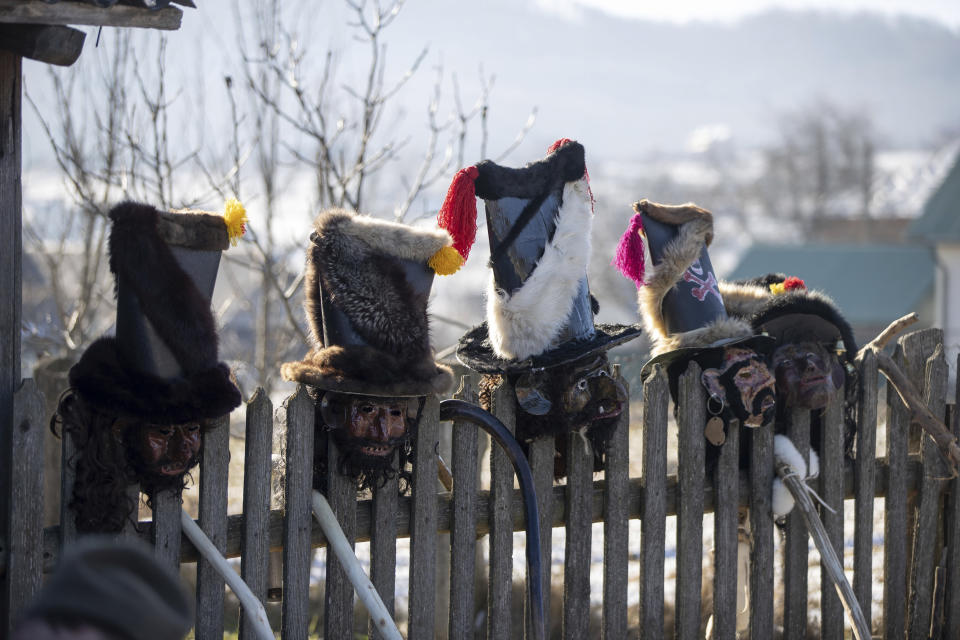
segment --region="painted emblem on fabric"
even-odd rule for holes
[[[713,273],[704,269],[699,258],[683,273],[683,281],[696,285],[690,289],[690,294],[702,303],[709,294],[713,294],[722,304],[722,298],[719,293],[717,281]]]

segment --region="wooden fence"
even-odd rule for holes
[[[630,415],[622,414],[611,440],[603,479],[593,479],[591,453],[580,434],[570,435],[567,484],[553,486],[554,444],[547,440],[532,444],[529,457],[536,481],[541,529],[566,528],[563,574],[560,615],[549,623],[564,638],[591,638],[590,583],[592,522],[603,522],[602,638],[700,637],[704,618],[712,612],[715,638],[735,637],[738,509],[749,506],[751,536],[750,627],[753,638],[774,638],[775,616],[787,639],[805,638],[808,630],[808,535],[798,513],[786,518],[782,557],[775,557],[775,526],[770,516],[774,434],[765,428],[754,431],[749,470],[738,470],[739,435],[731,429],[712,477],[705,477],[704,394],[695,363],[681,379],[676,423],[680,474],[667,474],[667,440],[670,402],[666,377],[660,369],[642,386],[642,427],[631,434],[642,439],[642,474],[630,476],[628,454]],[[823,522],[841,558],[844,544],[844,509],[854,509],[852,586],[875,634],[885,638],[960,638],[960,489],[930,442],[910,427],[906,410],[894,392],[879,407],[876,359],[869,353],[859,367],[856,459],[845,459],[841,438],[843,409],[840,395],[825,409],[820,476],[811,485],[834,511],[821,510]],[[426,404],[415,447],[418,460],[409,497],[399,495],[396,479],[359,501],[352,483],[330,472],[328,498],[349,540],[371,541],[371,578],[389,609],[395,611],[397,538],[410,537],[407,633],[409,638],[475,638],[476,573],[486,575],[486,635],[490,638],[513,638],[524,624],[514,603],[513,533],[522,529],[521,503],[508,459],[496,446],[490,453],[490,490],[480,490],[477,458],[483,438],[472,424],[452,425],[453,492],[439,489],[434,458],[440,427],[437,399]],[[227,515],[228,420],[207,434],[200,472],[199,525],[227,557],[241,557],[241,575],[260,599],[266,602],[271,551],[282,551],[283,581],[280,631],[283,638],[305,639],[319,615],[322,638],[350,638],[368,631],[354,627],[354,593],[332,553],[327,558],[323,607],[311,609],[309,596],[312,550],[325,543],[310,514],[315,407],[302,387],[275,414],[269,397],[258,391],[247,406],[242,515]],[[75,538],[71,517],[63,513],[60,527],[42,528],[41,435],[46,426],[41,397],[30,379],[16,393],[11,509],[15,538],[0,543],[10,553],[3,569],[13,587],[3,605],[12,616],[39,590],[42,572],[53,568],[61,547]],[[180,532],[179,501],[169,496],[158,497],[152,518],[123,533],[148,538],[170,565],[197,562],[197,639],[223,637],[225,584]],[[943,332],[930,329],[901,338],[893,355],[924,394],[929,406],[958,434],[955,404],[947,406],[947,366],[940,346]],[[832,584],[822,577],[819,629],[822,638],[843,638],[847,623]],[[275,428],[284,442],[284,504],[271,510],[271,475]],[[883,534],[883,611],[873,611],[873,538]],[[516,421],[513,392],[504,385],[493,392],[493,412],[512,430]],[[438,545],[449,543],[449,598],[438,598]],[[676,545],[676,578],[673,602],[665,602],[665,548]],[[788,428],[797,443],[809,441],[810,414],[796,411]],[[713,561],[712,610],[700,599],[704,564]],[[640,562],[639,602],[629,600],[629,562]],[[714,553],[704,549],[704,513],[713,512]],[[876,456],[878,413],[885,412],[887,450]],[[551,536],[545,536],[542,551],[543,579],[550,580]],[[874,531],[874,498],[882,496],[884,531]],[[477,562],[479,538],[489,535],[489,566]],[[457,397],[473,402],[477,399],[469,377]],[[640,540],[628,536],[630,519],[640,520]],[[668,540],[666,522],[676,515],[676,539]],[[446,622],[437,621],[437,602],[449,609]],[[774,592],[783,591],[782,612],[775,612]],[[782,562],[782,587],[775,584],[774,566]],[[63,495],[70,495],[70,474],[64,472]],[[240,638],[254,637],[241,621]],[[673,625],[665,629],[665,611],[672,612]]]

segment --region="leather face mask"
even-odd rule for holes
[[[195,422],[173,425],[141,424],[130,423],[126,425],[123,435],[124,441],[134,457],[139,473],[160,477],[176,477],[184,474],[198,462],[202,444],[200,423]]]
[[[341,449],[349,450],[364,457],[378,460],[391,459],[395,449],[409,441],[411,420],[415,418],[418,403],[405,398],[385,398],[328,392],[323,396],[319,407],[324,424],[333,429],[335,439]]]
[[[609,364],[604,354],[576,362],[571,366],[524,373],[515,380],[514,387],[519,407],[526,415],[522,420],[518,420],[518,435],[525,440],[547,435],[557,435],[584,428],[590,428],[594,423],[615,418],[621,413],[628,399],[623,385],[611,377]]]
[[[758,354],[751,350],[733,347],[724,349],[721,364],[717,367],[704,370],[701,377],[702,382],[710,394],[711,402],[720,401],[725,410],[747,427],[759,427],[773,423],[776,408],[775,381],[767,366]]]
[[[778,402],[787,408],[823,409],[831,397],[845,382],[845,373],[837,357],[817,342],[807,341],[803,342],[783,344],[774,351],[772,362],[775,373]]]

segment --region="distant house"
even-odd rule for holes
[[[836,301],[854,328],[860,345],[871,339],[892,321],[914,310],[921,318],[917,328],[936,326],[944,329],[948,361],[953,369],[960,346],[960,155],[956,155],[952,167],[913,217],[824,220],[815,237],[803,245],[780,245],[758,244],[747,249],[732,272],[723,276],[731,281],[776,272],[802,277],[809,287],[824,291]]]

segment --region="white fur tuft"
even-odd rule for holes
[[[590,259],[592,214],[589,192],[586,179],[565,184],[562,204],[557,213],[557,225],[552,241],[548,243],[535,269],[522,286],[510,295],[498,289],[491,273],[487,294],[487,313],[489,336],[494,351],[499,357],[521,360],[544,352],[555,346],[557,338],[565,326]]]
[[[808,479],[816,477],[819,473],[819,459],[817,453],[811,448],[809,452],[809,469],[802,456],[788,437],[783,435],[775,435],[774,440],[774,454],[775,460],[784,462],[791,467],[804,482]],[[773,499],[772,510],[776,520],[790,513],[794,505],[794,498],[778,476],[773,480]]]

